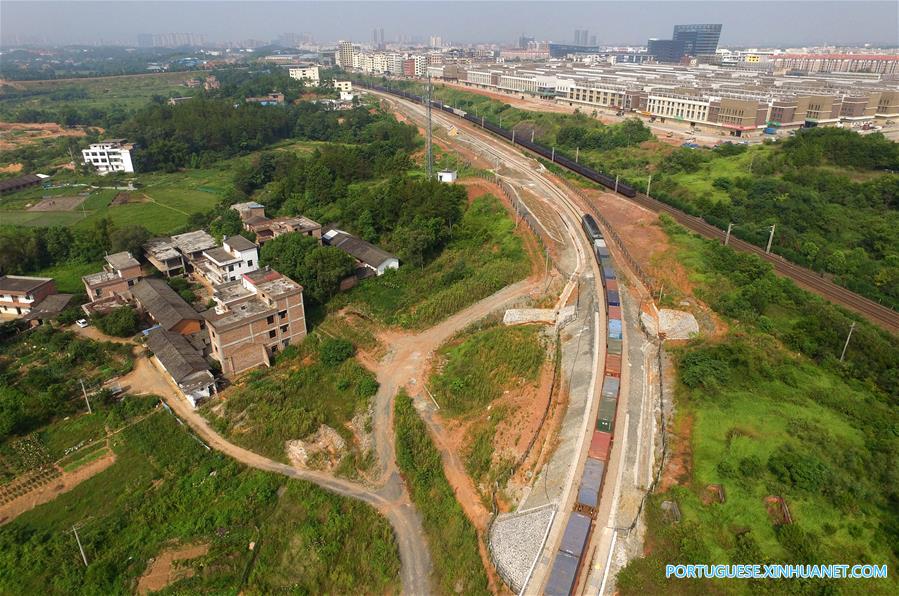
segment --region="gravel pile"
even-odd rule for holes
[[[531,568],[541,551],[545,535],[553,516],[555,505],[548,505],[523,512],[499,515],[491,528],[488,542],[492,557],[498,572],[509,587],[516,593],[520,592]]]

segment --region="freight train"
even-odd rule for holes
[[[488,121],[483,117],[479,117],[445,104],[436,100],[431,100],[431,106],[469,121],[503,138],[580,175],[631,198],[636,197],[636,190],[628,184],[616,182],[616,178],[582,165],[570,158],[559,152],[518,136],[513,132]],[[417,103],[423,104],[427,101],[421,96],[406,91],[365,83],[357,83],[362,87],[404,98]]]
[[[582,228],[589,241],[600,269],[605,298],[605,311],[607,315],[605,363],[599,408],[593,427],[588,454],[578,485],[577,498],[565,529],[559,549],[556,553],[545,592],[549,596],[569,596],[574,593],[578,576],[585,562],[613,442],[622,366],[622,315],[618,283],[612,258],[599,227],[592,216],[584,214],[581,219]],[[631,186],[615,182],[614,178],[581,165],[555,151],[516,136],[513,132],[438,101],[431,100],[432,107],[454,114],[577,173],[629,197],[635,197],[636,191]],[[411,93],[363,83],[364,87],[398,96],[422,104],[426,102],[423,97]]]
[[[614,437],[614,426],[620,389],[622,354],[622,316],[616,275],[611,256],[601,232],[592,216],[584,214],[581,220],[582,227],[593,248],[594,254],[602,272],[601,279],[605,292],[605,310],[607,315],[605,364],[601,388],[601,397],[597,416],[594,422],[588,454],[579,482],[574,511],[570,514],[559,549],[556,553],[545,590],[547,596],[568,596],[575,591],[578,575],[586,562],[587,548],[593,527]]]

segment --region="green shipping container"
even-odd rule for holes
[[[608,353],[617,355],[621,355],[622,351],[622,340],[609,338],[607,341],[607,349]]]
[[[612,433],[617,406],[617,400],[607,398],[603,398],[600,402],[596,426],[596,430]]]

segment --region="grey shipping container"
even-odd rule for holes
[[[595,247],[596,252],[598,256],[599,256],[601,260],[603,257],[610,257],[610,253],[608,248],[606,247]]]
[[[592,458],[588,457],[585,464],[579,488],[577,503],[590,508],[596,508],[598,503],[600,486],[601,486],[605,462]]]
[[[607,398],[603,398],[600,403],[596,426],[596,430],[607,432],[612,432],[617,406],[617,400]]]
[[[590,530],[592,519],[588,516],[574,511],[570,516],[562,538],[560,551],[570,554],[578,558],[580,558],[586,545],[587,538]]]
[[[621,355],[622,351],[622,340],[618,339],[609,338],[607,341],[607,349],[608,353],[617,355]]]
[[[545,596],[569,596],[573,591],[579,565],[579,558],[563,552],[557,552],[555,560],[545,590]]]
[[[601,394],[603,398],[608,398],[617,399],[619,391],[620,379],[612,376],[606,376],[603,381]]]
[[[607,294],[607,301],[608,305],[613,306],[620,306],[620,296],[618,291],[612,290],[608,290],[606,294]]]
[[[614,270],[610,267],[604,266],[603,269],[603,277],[608,280],[616,279],[616,276]]]

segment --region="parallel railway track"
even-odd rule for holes
[[[496,125],[435,101],[433,105],[444,112],[469,121],[491,133],[590,180],[617,192],[622,197],[657,213],[666,213],[683,226],[705,237],[721,241],[725,239],[725,232],[701,219],[639,192],[624,183],[614,184],[611,176],[576,163],[563,154],[524,139],[516,138],[513,133]],[[728,243],[734,249],[754,254],[771,263],[776,273],[789,278],[805,289],[858,314],[872,323],[894,334],[899,334],[899,313],[892,309],[856,293],[831,281],[808,269],[790,262],[778,255],[766,253],[761,247],[732,236]],[[420,103],[424,103],[421,97],[410,93],[376,86],[362,85]]]

